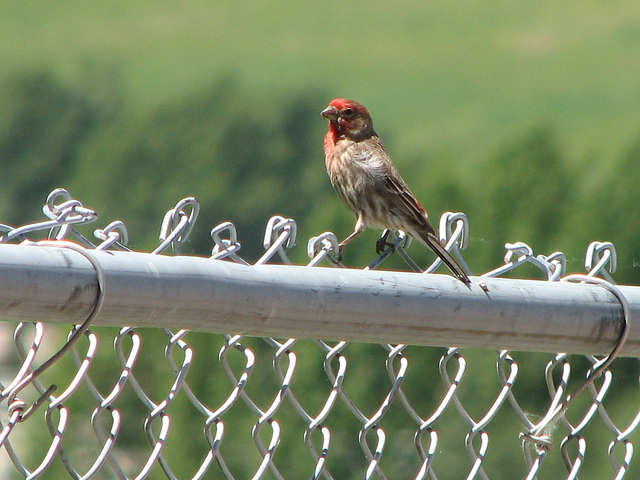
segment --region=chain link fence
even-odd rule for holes
[[[629,333],[631,310],[628,291],[616,287],[610,274],[615,272],[616,254],[613,244],[595,242],[587,248],[585,275],[568,277],[569,281],[595,283],[610,295],[619,317],[609,356],[553,354],[540,338],[526,353],[491,349],[470,329],[464,349],[397,344],[330,341],[326,338],[349,338],[354,332],[329,331],[325,339],[300,331],[299,340],[235,335],[233,329],[201,332],[163,328],[134,328],[98,320],[109,288],[98,252],[129,252],[126,226],[118,221],[94,232],[95,239],[86,238],[76,227],[96,220],[97,215],[60,188],[51,193],[43,209],[46,221],[17,227],[0,224],[0,244],[57,246],[80,254],[93,268],[95,293],[77,291],[59,300],[69,308],[54,315],[66,317],[70,326],[40,322],[14,322],[21,308],[38,309],[39,298],[0,306],[0,422],[0,475],[4,478],[194,478],[259,479],[325,478],[508,479],[639,478],[640,468],[632,462],[640,414],[639,362],[636,357],[619,356]],[[525,243],[508,244],[504,264],[474,280],[474,288],[491,296],[493,279],[528,263],[540,269],[551,283],[566,280],[564,254],[536,255]],[[178,255],[198,216],[198,201],[186,197],[165,215],[155,256],[170,251]],[[294,220],[277,216],[269,219],[264,239],[265,252],[253,265],[292,263],[286,252],[297,240]],[[245,265],[234,224],[226,222],[213,228],[211,259]],[[462,213],[446,213],[440,220],[440,238],[466,269],[461,253],[468,237],[468,221]],[[333,253],[338,251],[337,237],[328,231],[308,241],[309,268],[321,265],[343,268]],[[398,232],[391,245],[366,268],[372,271],[395,251],[415,272],[423,272],[407,253],[410,240]],[[91,296],[93,304],[86,315],[74,307],[81,296]],[[0,276],[12,281],[10,264],[0,262]],[[424,271],[433,272],[440,265],[437,260]],[[174,323],[181,325],[179,310]],[[50,315],[42,305],[44,320]]]

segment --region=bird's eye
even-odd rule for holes
[[[353,117],[355,113],[353,109],[351,108],[345,108],[342,113],[343,117],[347,118],[351,118]]]

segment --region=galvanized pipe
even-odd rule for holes
[[[471,290],[449,275],[277,265],[250,266],[206,258],[92,250],[93,256],[100,262],[105,278],[104,305],[94,321],[96,325],[181,328],[210,332],[286,338],[305,338],[370,342],[593,354],[606,354],[614,347],[623,323],[622,306],[614,295],[600,286],[562,282],[484,278],[488,292],[479,287],[475,277]],[[70,249],[29,245],[0,244],[0,319],[75,324],[83,322],[93,307],[97,296],[97,279],[95,269],[86,257]],[[631,328],[621,355],[640,356],[640,329],[636,326],[640,313],[640,287],[619,286],[630,306]]]

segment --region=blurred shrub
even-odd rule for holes
[[[241,242],[248,242],[243,253],[254,258],[259,254],[264,225],[271,215],[278,214],[299,218],[305,216],[319,191],[330,193],[330,188],[324,177],[321,152],[311,146],[315,143],[321,145],[321,122],[318,113],[323,101],[317,94],[301,95],[289,99],[258,102],[251,98],[229,77],[216,82],[200,94],[172,102],[137,117],[123,114],[115,121],[96,131],[83,147],[80,162],[71,183],[75,192],[108,217],[121,216],[133,232],[134,246],[149,248],[156,239],[163,213],[184,196],[195,196],[201,203],[201,216],[191,240],[191,250],[205,255],[212,245],[208,231],[220,221],[231,220],[237,225]]]
[[[33,74],[18,78],[3,78],[0,90],[0,185],[0,204],[1,222],[21,224],[40,218],[38,214],[48,192],[68,178],[75,168],[78,150],[96,125],[96,110],[90,99],[72,90],[62,87],[49,76],[41,74]]]

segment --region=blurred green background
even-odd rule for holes
[[[59,185],[100,214],[99,227],[121,218],[129,228],[131,248],[149,252],[156,244],[163,213],[184,196],[197,196],[202,212],[184,253],[206,255],[211,251],[210,228],[227,219],[237,224],[244,257],[253,262],[261,253],[262,231],[270,215],[279,214],[297,219],[300,245],[291,254],[298,264],[306,261],[305,243],[309,237],[330,229],[342,238],[352,231],[353,219],[334,194],[325,173],[322,146],[326,123],[318,114],[333,97],[349,97],[366,104],[396,164],[434,220],[444,211],[464,211],[470,219],[471,235],[465,258],[476,274],[501,264],[505,242],[524,241],[544,255],[560,250],[567,255],[569,271],[583,271],[583,255],[590,241],[613,241],[618,250],[618,283],[639,283],[640,243],[636,241],[640,145],[640,9],[635,1],[615,2],[418,2],[204,2],[28,2],[2,5],[0,30],[0,222],[18,225],[42,219],[40,209],[48,192]],[[369,231],[354,241],[346,251],[346,264],[360,268],[372,260],[377,232]],[[360,478],[362,465],[344,460],[342,478]],[[432,254],[416,245],[410,253],[424,265]],[[621,368],[623,385],[637,381],[637,375]],[[353,438],[344,458],[361,455]],[[474,374],[477,388],[496,379]],[[632,404],[617,396],[621,408],[637,409],[637,397]],[[451,478],[470,467],[465,463],[449,472]],[[610,471],[606,458],[592,468]],[[352,387],[366,392],[374,380]],[[542,277],[532,269],[515,275]],[[548,357],[530,360],[541,369]],[[406,268],[394,259],[385,268]],[[289,472],[298,472],[293,454]],[[537,394],[543,400],[546,390],[541,384]],[[512,478],[504,472],[491,478]]]

